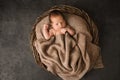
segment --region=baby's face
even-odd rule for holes
[[[53,29],[57,30],[61,30],[60,29],[65,27],[66,25],[66,23],[62,16],[51,16],[51,24],[53,28]]]

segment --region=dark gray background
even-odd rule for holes
[[[49,9],[51,7],[55,5],[62,4],[66,4],[80,8],[84,9],[95,22],[98,26],[100,38],[100,44],[102,52],[103,60],[105,67],[104,69],[93,70],[86,74],[82,80],[120,80],[120,0],[0,0],[0,80],[61,80],[61,78],[59,78],[46,71],[40,67],[35,63],[34,58],[32,54],[32,50],[31,50],[29,42],[30,38],[30,33],[33,25],[37,17],[45,11]]]

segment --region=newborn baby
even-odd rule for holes
[[[68,25],[67,24],[67,23],[62,13],[63,12],[57,11],[59,10],[55,10],[49,13],[49,19],[50,23],[48,24],[44,24],[43,27],[43,34],[45,38],[46,39],[50,39],[52,36],[60,34],[65,34],[66,30],[72,37],[75,33],[75,30],[71,27]]]

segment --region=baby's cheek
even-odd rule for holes
[[[66,24],[63,24],[63,27],[66,27]]]
[[[56,29],[56,26],[55,25],[51,26],[55,29]]]

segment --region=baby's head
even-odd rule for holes
[[[66,21],[63,14],[61,14],[63,13],[57,10],[54,10],[50,12],[49,15],[49,20],[52,27],[56,30],[58,30],[65,27],[66,25]]]

